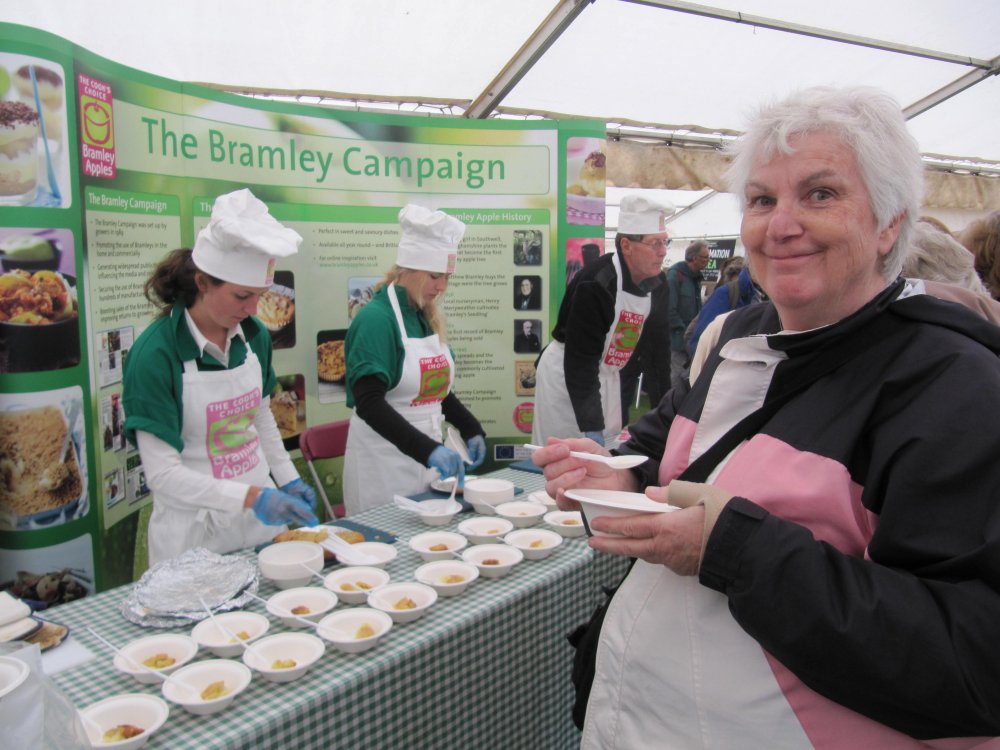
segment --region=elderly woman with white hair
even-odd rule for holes
[[[630,429],[631,438],[620,451],[652,458],[639,468],[623,472],[569,456],[570,449],[600,451],[584,440],[553,441],[534,454],[560,507],[574,507],[565,491],[585,487],[641,492],[679,508],[672,512],[590,520],[593,548],[638,559],[606,609],[581,745],[586,748],[971,748],[1000,734],[1000,657],[993,644],[1000,611],[1000,438],[1000,330],[967,310],[924,294],[898,277],[923,189],[921,159],[897,103],[877,90],[815,88],[762,108],[736,147],[728,178],[745,206],[741,232],[751,267],[770,301],[731,313],[701,375],[685,393],[676,391]]]

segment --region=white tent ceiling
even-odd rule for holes
[[[557,4],[556,0],[181,0],[122,3],[118,0],[40,0],[7,2],[0,7],[0,20],[43,28],[120,63],[182,81],[201,81],[237,89],[328,92],[363,99],[456,104],[448,112],[460,112],[481,94]],[[738,131],[750,105],[805,85],[864,83],[884,87],[907,107],[973,70],[975,66],[935,60],[721,20],[679,10],[705,8],[688,3],[620,0],[565,0],[569,6],[580,4],[580,12],[499,104],[503,108],[673,127],[693,124],[712,131]],[[713,8],[901,45],[992,64],[993,75],[910,121],[923,152],[1000,162],[1000,67],[1000,1],[986,0],[839,0],[835,3],[804,3],[799,0],[714,0]]]
[[[925,155],[945,155],[976,174],[1000,174],[1000,0],[839,0],[831,4],[796,0],[712,0],[711,7],[667,0],[178,0],[123,3],[119,0],[5,0],[0,7],[0,20],[45,29],[119,63],[177,80],[201,82],[239,92],[276,92],[337,106],[462,115],[587,117],[607,121],[611,135],[646,136],[678,143],[694,137],[714,142],[739,132],[749,110],[758,102],[813,84],[869,84],[884,88],[914,114],[909,124]],[[794,25],[801,34],[775,29]],[[939,92],[958,89],[949,99]]]

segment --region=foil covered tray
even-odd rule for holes
[[[235,555],[219,555],[203,548],[197,548],[160,563],[147,571],[135,585],[129,595],[122,603],[121,610],[126,619],[141,626],[156,627],[182,627],[208,617],[199,600],[199,595],[213,611],[218,612],[241,608],[252,600],[251,594],[256,593],[259,583],[258,568],[252,559]]]

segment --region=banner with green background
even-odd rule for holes
[[[352,320],[396,257],[398,208],[410,201],[450,212],[468,225],[444,306],[457,367],[455,390],[482,423],[488,435],[490,469],[525,456],[520,446],[530,435],[536,351],[523,349],[524,331],[531,330],[545,346],[566,283],[592,253],[603,251],[604,189],[595,187],[594,164],[603,164],[603,123],[587,121],[474,121],[426,116],[360,113],[241,97],[157,77],[98,57],[64,39],[26,27],[0,23],[0,443],[0,587],[43,607],[132,581],[145,569],[145,529],[151,498],[137,451],[124,440],[121,395],[122,361],[153,315],[142,286],[155,264],[172,249],[191,246],[217,195],[246,186],[268,205],[274,216],[304,236],[301,252],[281,264],[258,313],[273,335],[279,390],[271,398],[279,426],[293,457],[302,428],[350,416],[335,355]],[[333,463],[319,472],[332,501],[339,500],[339,466]]]

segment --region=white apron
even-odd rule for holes
[[[620,260],[616,252],[612,258],[617,277],[617,292],[615,302],[614,321],[605,338],[604,351],[598,372],[605,441],[618,436],[622,429],[620,381],[619,373],[634,353],[651,306],[650,295],[641,296],[623,292]],[[549,437],[566,438],[584,436],[578,426],[566,383],[564,367],[565,345],[554,340],[544,351],[537,366],[535,404],[532,431],[532,443],[544,446]]]
[[[216,479],[226,479],[263,487],[274,487],[253,421],[262,401],[262,378],[259,360],[248,346],[246,361],[234,370],[198,371],[195,360],[185,361],[182,382],[183,392],[182,463],[188,468]],[[234,514],[207,508],[192,510],[174,505],[168,493],[155,493],[148,531],[148,548],[150,565],[175,556],[188,549],[202,547],[218,553],[227,553],[270,540],[286,527],[265,525],[258,520],[250,508]]]
[[[402,453],[354,413],[351,417],[344,464],[343,481],[346,514],[351,515],[392,502],[393,494],[411,495],[427,491],[431,480],[438,475],[436,470],[426,467]],[[435,332],[425,338],[411,338],[407,336],[394,285],[390,284],[387,295],[395,315],[405,353],[400,383],[386,393],[386,400],[408,423],[437,442],[441,443],[443,418],[441,403],[452,387],[454,370],[453,357]]]

